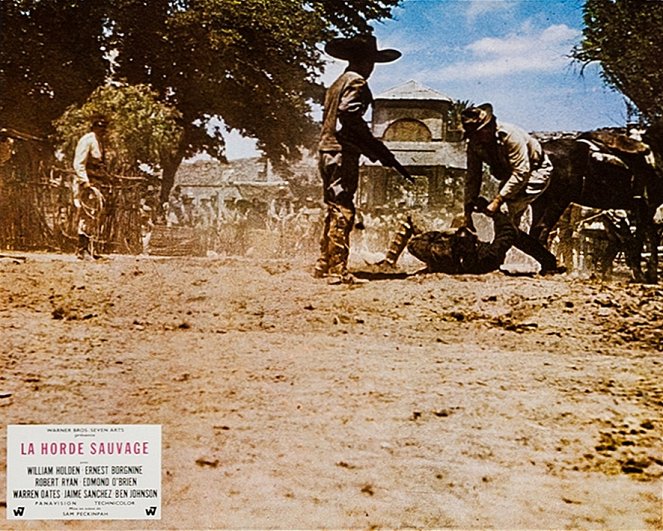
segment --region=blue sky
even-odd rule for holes
[[[572,48],[580,42],[583,25],[582,14],[583,0],[405,0],[394,12],[393,20],[373,24],[379,47],[399,49],[404,55],[396,62],[377,66],[369,82],[375,95],[411,79],[445,94],[455,100],[468,100],[473,103],[492,102],[498,119],[520,125],[528,130],[587,130],[605,126],[625,125],[626,113],[623,96],[604,86],[597,65],[590,65],[581,76],[579,65],[573,63],[568,56]],[[249,155],[254,143],[231,134],[228,146],[228,158]],[[328,86],[343,69],[346,63],[331,59],[322,80]]]

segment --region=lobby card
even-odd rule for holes
[[[136,520],[161,518],[161,425],[9,425],[7,431],[7,520]]]

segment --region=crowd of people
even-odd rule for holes
[[[173,227],[192,227],[203,237],[206,250],[211,253],[242,256],[249,254],[258,254],[273,257],[280,257],[289,252],[305,251],[309,252],[314,244],[316,227],[320,212],[320,206],[309,198],[302,200],[295,198],[288,192],[284,190],[267,199],[230,197],[220,200],[217,194],[207,197],[196,198],[183,192],[179,186],[175,186],[168,201],[164,206],[166,225]]]
[[[171,227],[188,227],[197,231],[205,241],[205,248],[210,253],[239,256],[254,255],[275,258],[313,254],[319,251],[324,219],[324,204],[312,197],[299,198],[284,190],[268,199],[238,199],[233,197],[220,201],[218,195],[195,198],[182,192],[180,186],[175,186],[165,207],[166,224]],[[394,229],[404,217],[416,211],[418,219],[424,220],[427,225],[440,228],[450,223],[451,209],[441,208],[434,212],[414,209],[404,201],[397,201],[392,205],[384,205],[376,207],[362,206],[357,214],[352,234],[353,246],[357,252],[367,255],[383,252],[387,247]]]

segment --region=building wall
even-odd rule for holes
[[[386,142],[415,178],[415,185],[408,184],[392,169],[368,164],[361,167],[357,203],[365,209],[403,207],[414,210],[454,211],[462,207],[465,169],[464,144],[459,143],[460,137],[448,129],[448,118],[451,106],[451,102],[434,99],[422,100],[377,99],[373,113],[372,126],[374,135]]]
[[[397,141],[420,142],[432,142],[432,134],[430,130],[424,122],[410,118],[401,118],[391,123],[386,129],[382,137],[383,141]]]
[[[431,141],[445,141],[447,136],[447,118],[450,107],[450,103],[437,101],[429,102],[424,101],[412,102],[377,100],[373,114],[372,125],[375,136],[382,138],[390,125],[399,119],[409,119],[421,121],[431,131]]]
[[[359,186],[357,196],[357,204],[362,208],[368,210],[383,207],[394,208],[400,205],[413,210],[462,209],[465,171],[441,166],[419,166],[410,168],[415,181],[414,185],[407,183],[395,170],[379,166],[362,166],[360,170]]]

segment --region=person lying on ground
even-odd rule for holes
[[[506,255],[522,231],[515,226],[507,215],[500,211],[490,212],[493,222],[495,235],[491,242],[481,241],[473,230],[466,226],[451,230],[422,232],[415,227],[410,217],[406,223],[409,229],[398,233],[388,252],[387,257],[383,263],[393,266],[406,245],[409,252],[415,257],[425,263],[427,267],[421,272],[455,274],[483,274],[498,270],[503,265]],[[485,213],[489,203],[485,198],[479,197],[474,200],[474,211]],[[564,268],[555,268],[554,273],[562,273]],[[550,273],[551,269],[544,272]]]

